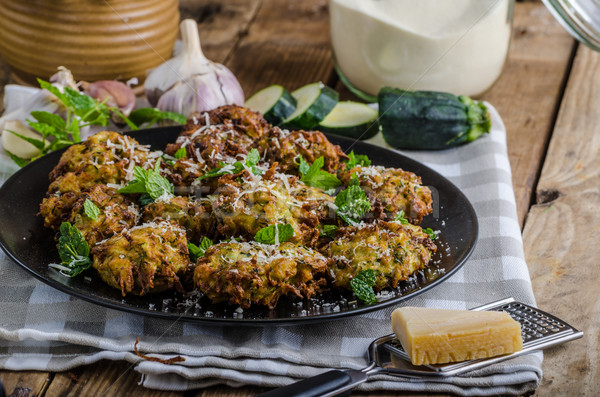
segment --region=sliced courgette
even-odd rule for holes
[[[278,125],[292,114],[296,108],[296,100],[285,88],[280,85],[273,85],[260,90],[245,102],[245,107],[249,108],[262,114],[267,121],[274,125]]]
[[[384,139],[391,147],[410,149],[443,149],[456,146],[473,141],[485,133],[490,132],[491,122],[488,110],[482,102],[475,101],[465,96],[456,96],[449,93],[426,91],[410,91],[385,87],[380,90],[378,96],[379,110],[380,116],[379,121]]]
[[[318,82],[301,87],[292,93],[297,102],[297,106],[294,112],[283,122],[282,126],[291,129],[303,129],[307,130],[314,129],[330,112],[334,108],[338,101],[338,93],[320,82]]]
[[[379,131],[378,118],[378,111],[363,103],[348,101],[344,101],[338,103],[334,108],[319,125],[318,129],[323,132],[335,134],[363,140],[371,138]]]

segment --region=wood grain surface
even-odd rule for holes
[[[600,289],[596,284],[596,259],[599,255],[600,226],[600,55],[578,45],[552,17],[539,1],[517,3],[511,47],[504,71],[496,84],[482,97],[498,109],[507,127],[508,149],[520,223],[524,226],[525,252],[539,306],[586,332],[584,339],[545,351],[544,378],[537,394],[541,396],[570,395],[596,395],[600,385],[599,357]],[[181,17],[192,17],[198,22],[203,48],[208,57],[225,64],[238,76],[247,96],[267,85],[277,83],[291,90],[308,83],[320,80],[339,89],[343,99],[355,99],[339,82],[333,68],[329,45],[327,0],[233,0],[225,2],[216,0],[180,0]],[[127,362],[102,362],[60,373],[0,371],[0,378],[5,384],[8,394],[23,392],[28,396],[61,396],[92,395],[115,396],[252,396],[264,390],[256,387],[231,388],[220,386],[185,393],[152,391],[139,386],[140,377]],[[352,394],[359,396],[374,395],[387,397],[412,394],[380,392]],[[0,85],[9,81],[1,72],[7,69],[0,64]]]

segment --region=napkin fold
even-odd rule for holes
[[[142,377],[142,384],[149,388],[167,390],[186,390],[224,384],[235,387],[245,385],[280,386],[336,368],[360,369],[367,366],[367,348],[374,339],[392,332],[390,317],[393,307],[343,319],[308,325],[253,327],[203,325],[145,317],[113,310],[83,301],[58,291],[38,281],[0,252],[0,368],[10,370],[62,371],[104,359],[127,360]],[[511,296],[524,303],[535,305],[528,269],[525,263],[507,152],[505,128],[496,110],[490,105],[492,130],[490,134],[462,147],[432,152],[411,151],[402,153],[424,163],[448,178],[464,192],[476,210],[480,231],[475,251],[465,265],[449,279],[422,294],[399,304],[453,309],[466,309]],[[385,390],[450,393],[461,395],[479,395],[522,394],[535,389],[541,380],[542,353],[537,352],[459,376],[428,380],[376,375],[357,388],[364,391]],[[132,351],[138,336],[140,352],[167,359],[180,354],[186,361],[170,365],[143,360]],[[0,183],[17,169],[4,153],[0,151]],[[369,142],[386,146],[378,135]]]

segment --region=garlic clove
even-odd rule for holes
[[[10,120],[5,122],[1,138],[4,149],[24,159],[30,159],[41,154],[41,151],[30,143],[22,139],[9,131],[15,132],[26,137],[42,140],[42,136],[28,127],[22,122],[18,120]]]
[[[231,71],[223,65],[208,60],[203,54],[200,43],[197,23],[191,19],[181,21],[180,27],[183,43],[183,50],[176,56],[152,71],[148,76],[144,85],[148,101],[161,110],[177,112],[188,116],[193,113],[211,109],[224,105],[233,104],[244,105],[244,93],[238,81]]]
[[[81,85],[85,93],[90,96],[99,101],[105,101],[108,106],[117,107],[125,116],[129,115],[136,105],[136,97],[132,89],[126,84],[122,82],[114,80],[102,80],[91,83],[81,82]]]

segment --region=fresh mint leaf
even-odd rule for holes
[[[238,161],[231,164],[221,163],[220,167],[215,168],[211,170],[204,175],[196,179],[200,180],[213,177],[219,177],[228,174],[236,174],[241,172],[248,167],[254,175],[261,175],[263,171],[256,166],[260,160],[260,155],[257,149],[253,148],[248,154],[244,162]]]
[[[425,228],[427,229],[423,229],[423,232],[428,235],[431,239],[431,240],[435,240],[437,238],[437,234],[430,228]]]
[[[145,124],[148,126],[158,123],[162,121],[169,120],[173,121],[179,124],[185,124],[186,120],[185,116],[177,113],[171,112],[167,112],[154,108],[141,108],[137,109],[130,113],[129,120],[138,127],[139,127]]]
[[[64,119],[60,116],[56,114],[44,111],[33,111],[29,114],[39,122],[55,127],[57,129],[66,129],[66,123]]]
[[[199,247],[192,243],[188,243],[188,247],[190,258],[194,264],[199,258],[204,256],[206,251],[209,247],[213,245],[212,241],[205,236],[201,241]]]
[[[13,161],[14,162],[20,167],[24,167],[30,163],[30,161],[26,159],[20,157],[16,155],[5,149],[5,151]]]
[[[132,194],[139,193],[146,194],[154,200],[166,194],[168,195],[172,195],[174,191],[173,185],[165,178],[160,175],[160,159],[158,159],[153,170],[146,170],[141,167],[137,166],[134,167],[134,175],[135,179],[125,186],[119,189],[117,193],[127,193]]]
[[[348,156],[349,158],[347,164],[346,169],[349,170],[357,166],[361,166],[366,167],[371,165],[371,162],[367,155],[356,155],[353,150],[351,152]]]
[[[357,225],[363,217],[367,211],[371,210],[371,206],[366,194],[358,185],[352,185],[338,194],[335,199],[336,213],[350,225]]]
[[[394,217],[394,221],[397,221],[404,225],[408,224],[408,220],[405,218],[405,214],[404,210],[400,210]]]
[[[67,222],[63,222],[60,227],[60,235],[58,243],[58,250],[61,261],[61,265],[53,264],[48,266],[55,268],[62,274],[69,277],[76,276],[91,266],[91,260],[89,256],[90,250],[89,246],[78,229]]]
[[[174,153],[174,157],[177,159],[182,159],[186,158],[187,153],[185,147],[181,147]]]
[[[101,213],[100,209],[90,200],[86,198],[83,205],[85,214],[90,218],[96,221],[98,217]]]
[[[337,187],[342,184],[336,176],[321,169],[324,165],[324,158],[321,156],[314,161],[313,164],[307,167],[307,163],[301,156],[299,169],[302,176],[300,180],[308,186],[315,187],[324,190],[329,190]]]
[[[377,302],[373,289],[376,281],[376,277],[375,273],[373,269],[368,269],[359,271],[355,277],[354,276],[350,282],[350,285],[355,295],[366,303],[371,304]]]
[[[255,236],[255,241],[260,243],[267,244],[279,244],[283,242],[287,241],[294,236],[294,230],[291,224],[275,224],[263,228],[258,231]]]
[[[320,234],[324,235],[331,238],[335,238],[339,229],[338,226],[334,225],[324,225],[322,229],[320,230]]]
[[[308,173],[310,168],[310,164],[301,156],[300,155],[299,172],[303,175],[304,175]]]

